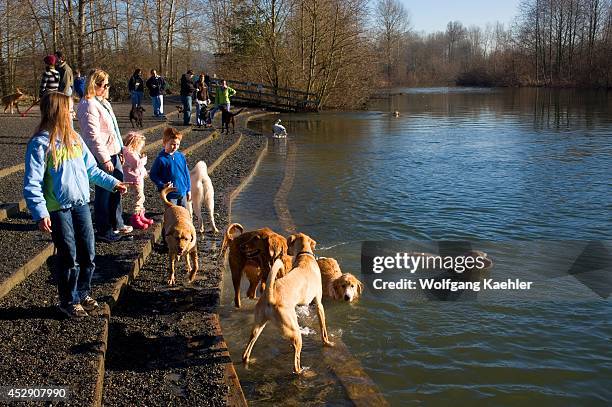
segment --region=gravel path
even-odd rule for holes
[[[228,390],[222,365],[230,360],[219,357],[219,332],[215,331],[215,309],[219,300],[219,286],[222,274],[216,259],[220,236],[207,235],[199,241],[201,251],[200,258],[202,273],[193,286],[170,289],[165,285],[167,256],[154,250],[137,280],[124,291],[118,306],[112,312],[104,400],[107,405],[154,405],[192,402],[198,405],[223,405]],[[104,317],[100,315],[78,321],[63,320],[53,306],[57,301],[56,289],[51,276],[54,265],[52,257],[49,262],[0,300],[0,375],[3,385],[68,385],[72,390],[69,405],[91,405],[95,400],[94,391],[100,365],[100,347],[106,325]],[[138,231],[133,242],[97,245],[97,269],[93,285],[93,296],[100,301],[110,301],[115,283],[131,271],[133,262],[150,238],[149,231]],[[218,167],[212,177],[216,192],[217,225],[221,228],[226,226],[225,195],[239,184],[241,178],[247,175],[265,141],[264,137],[244,137],[239,148]],[[48,242],[23,214],[0,224],[0,241],[12,248],[5,270],[15,269]],[[236,141],[238,134],[220,136],[187,157],[191,168],[201,158],[210,165],[219,154]],[[147,181],[145,205],[155,220],[160,221],[163,208],[153,184]],[[182,149],[206,137],[208,132],[193,131],[183,139]],[[185,275],[179,271],[177,280],[182,281]],[[22,254],[28,254],[9,265]]]

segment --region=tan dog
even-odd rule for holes
[[[204,221],[202,214],[202,205],[205,204],[211,226],[214,233],[218,233],[219,231],[216,226],[214,218],[214,189],[210,178],[207,171],[207,164],[203,161],[199,161],[190,172],[192,199],[189,203],[190,212],[195,216],[199,226],[199,232],[201,233],[205,232]]]
[[[186,208],[172,204],[167,198],[168,193],[177,190],[167,185],[161,192],[162,199],[167,207],[164,213],[163,224],[163,235],[169,249],[170,269],[170,277],[168,281],[169,285],[175,285],[175,263],[179,260],[182,255],[186,254],[187,271],[189,278],[189,282],[193,282],[198,271],[197,234],[189,212]],[[190,261],[193,261],[193,269]]]
[[[18,88],[16,88],[16,93],[12,94],[2,97],[1,101],[4,108],[4,113],[6,113],[7,109],[10,109],[10,114],[14,114],[13,109],[14,107],[20,115],[21,113],[19,110],[18,101],[24,97],[24,93]]]
[[[268,276],[266,289],[264,294],[259,300],[255,308],[255,321],[249,341],[243,354],[243,362],[248,363],[254,344],[266,325],[270,320],[279,326],[283,336],[290,339],[294,348],[294,372],[300,374],[302,370],[300,361],[302,344],[302,338],[295,308],[299,305],[309,305],[314,301],[317,307],[317,311],[323,344],[327,346],[334,346],[328,339],[324,310],[321,300],[322,296],[321,274],[313,253],[316,242],[305,234],[300,233],[289,237],[288,242],[289,247],[293,248],[295,267],[284,278],[276,280],[277,274],[285,266],[279,257],[273,260],[273,265]],[[256,240],[255,238],[246,245],[252,247]]]
[[[351,302],[359,298],[363,289],[363,285],[354,275],[347,273],[343,274],[337,261],[332,258],[320,257],[317,261],[321,271],[323,291],[323,297]]]
[[[269,258],[271,252],[281,255],[287,255],[287,243],[285,238],[268,228],[263,228],[252,231],[244,232],[244,227],[238,223],[234,223],[229,225],[224,235],[221,251],[221,257],[227,253],[227,261],[230,268],[234,290],[234,301],[235,307],[240,308],[241,304],[240,299],[240,284],[243,273],[245,274],[250,283],[247,293],[247,298],[256,299],[256,289],[260,282],[265,281],[269,272],[271,262]],[[256,236],[261,238],[258,247],[245,253],[243,245]],[[286,269],[290,271],[292,262],[291,256],[282,257],[287,264]],[[263,266],[261,266],[260,257],[260,253],[268,253],[268,256],[264,258]],[[285,274],[281,273],[279,278]]]

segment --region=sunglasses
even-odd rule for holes
[[[110,87],[110,84],[108,83],[104,84],[100,83],[96,83],[97,86],[106,89]]]

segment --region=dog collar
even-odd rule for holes
[[[303,252],[299,252],[296,256],[297,257],[301,255],[309,255],[316,259],[315,255],[313,253],[305,251],[301,251]]]

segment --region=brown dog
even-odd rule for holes
[[[294,248],[294,261],[295,267],[284,278],[276,280],[277,274],[284,267],[280,257],[275,259],[267,280],[265,293],[259,300],[255,308],[255,321],[250,338],[243,354],[243,362],[248,363],[254,344],[268,321],[272,321],[279,326],[283,336],[290,339],[294,348],[294,372],[298,374],[302,372],[300,359],[301,355],[302,340],[295,307],[299,305],[309,305],[314,301],[317,307],[317,311],[323,344],[327,346],[334,346],[328,339],[324,310],[321,300],[322,293],[321,275],[313,251],[317,243],[305,234],[300,233],[289,237],[288,242],[289,246]],[[254,241],[246,244],[249,248],[253,248]]]
[[[323,297],[350,302],[358,299],[362,292],[363,285],[354,275],[347,273],[343,274],[337,261],[332,258],[320,257],[317,261],[321,272],[323,291]]]
[[[175,285],[175,263],[179,260],[182,255],[186,254],[187,271],[189,278],[189,282],[193,282],[198,271],[197,234],[189,212],[185,207],[175,205],[166,199],[169,192],[176,191],[174,187],[166,186],[161,192],[162,199],[167,207],[164,213],[163,224],[163,235],[169,249],[170,271],[169,285]],[[193,269],[190,261],[193,261]]]
[[[19,109],[18,101],[24,97],[24,93],[18,88],[16,88],[16,93],[12,94],[2,97],[1,101],[4,108],[4,113],[6,113],[7,109],[10,109],[10,114],[14,114],[13,109],[14,107],[20,115],[21,113]]]
[[[230,224],[225,232],[221,250],[221,257],[227,253],[227,259],[230,268],[234,290],[234,303],[237,308],[241,307],[240,296],[240,284],[243,273],[245,274],[250,283],[247,293],[247,297],[252,299],[256,298],[256,289],[260,282],[267,277],[270,268],[271,260],[266,256],[262,266],[260,260],[260,252],[265,252],[270,256],[269,252],[287,255],[287,246],[286,239],[280,235],[267,228],[258,229],[253,231],[244,232],[243,226],[237,223]],[[243,245],[255,237],[260,237],[261,242],[257,249],[247,252],[243,251]],[[282,258],[288,263],[287,270],[291,269],[291,257],[287,256]]]
[[[129,114],[129,119],[132,125],[132,129],[136,126],[142,128],[143,126],[143,115],[145,111],[144,107],[140,106],[133,106]]]

